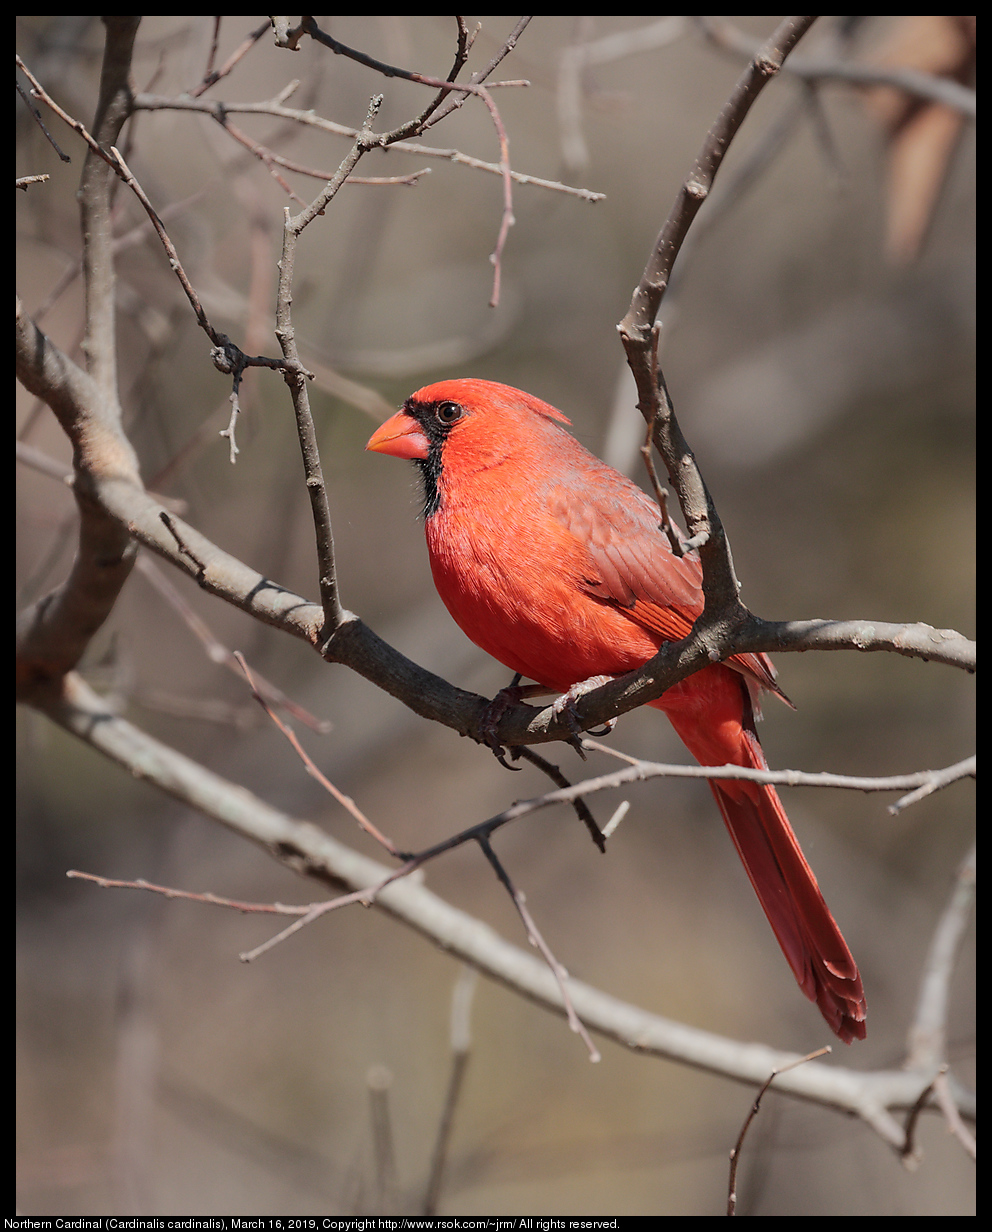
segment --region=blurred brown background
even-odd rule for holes
[[[69,867],[246,899],[306,902],[320,891],[25,711],[18,726],[18,1206],[23,1213],[369,1213],[418,1209],[447,1078],[450,1000],[459,966],[374,911],[337,912],[248,966],[236,957],[278,929],[268,920],[65,880]],[[810,106],[787,75],[760,96],[717,182],[730,187],[782,125],[778,152],[689,243],[664,312],[663,361],[670,391],[730,533],[745,602],[767,618],[862,617],[973,630],[974,145],[967,123],[949,146],[932,221],[915,258],[893,253],[890,219],[899,190],[879,96],[828,83]],[[598,203],[518,184],[498,309],[487,307],[502,194],[497,176],[398,150],[360,164],[366,176],[432,169],[417,187],[348,186],[303,237],[293,308],[303,359],[319,371],[313,400],[333,508],[343,601],[397,648],[461,686],[492,695],[508,678],[453,626],[430,585],[413,468],[362,452],[374,419],[334,392],[328,367],[397,404],[413,389],[444,376],[476,375],[523,387],[565,410],[583,442],[629,470],[636,417],[615,329],[679,185],[743,64],[686,24],[665,44],[588,67],[582,75],[585,166],[567,165],[557,79],[566,47],[647,26],[653,18],[536,17],[496,76],[532,84],[496,93],[516,170],[606,193]],[[721,1214],[728,1156],[751,1098],[747,1088],[606,1045],[596,1067],[562,1021],[481,980],[472,1009],[473,1044],[440,1211],[455,1214]],[[703,785],[657,782],[633,789],[629,814],[602,858],[570,811],[548,811],[501,832],[497,847],[555,951],[573,974],[618,996],[705,1029],[805,1052],[829,1041],[825,1024],[797,990]],[[156,240],[120,253],[122,396],[147,482],[188,505],[187,519],[235,555],[311,599],[317,592],[310,520],[289,402],[276,374],[246,377],[236,467],[216,433],[228,420],[227,392]],[[972,785],[966,782],[890,818],[885,796],[785,791],[785,805],[865,976],[869,1039],[833,1056],[855,1068],[899,1065],[926,948],[969,840]],[[324,736],[300,732],[319,765],[402,847],[421,847],[547,786],[530,767],[511,779],[488,752],[418,719],[364,682],[172,578],[217,636],[334,728]],[[310,779],[234,677],[211,664],[187,628],[137,571],[84,667],[146,729],[286,810],[377,856],[377,851]],[[262,166],[204,117],[162,110],[133,120],[128,161],[158,209],[184,201],[167,225],[212,320],[251,350],[278,353],[270,324],[285,194]],[[799,711],[769,703],[761,738],[772,766],[879,775],[947,765],[972,749],[972,682],[962,672],[888,655],[780,655],[780,679]],[[771,1095],[749,1139],[739,1183],[742,1215],[964,1215],[972,1212],[973,1167],[935,1116],[922,1121],[923,1167],[911,1175],[865,1126]],[[265,38],[207,98],[262,101],[300,77],[291,104],[357,127],[373,92],[384,92],[383,128],[422,108],[425,88],[382,78],[307,41],[294,57]],[[18,175],[50,171],[52,180],[18,197],[19,290],[35,313],[78,253],[79,141],[49,115],[45,121],[74,162],[65,167],[21,108]],[[91,121],[104,34],[96,18],[19,18],[18,52],[69,112]],[[57,481],[21,468],[18,559],[22,603],[63,578],[73,551],[73,499]],[[454,53],[452,17],[338,17],[327,25],[337,38],[384,60],[443,77]],[[204,72],[212,18],[147,17],[138,32],[137,86],[165,95],[193,87]],[[459,850],[427,869],[429,887],[524,945],[514,909],[475,848]],[[298,162],[333,170],[347,141],[264,117],[233,116],[236,125]],[[467,105],[421,142],[497,161],[496,135],[483,108]],[[970,1083],[974,1041],[970,940],[957,972],[949,1033],[955,1074]],[[677,738],[653,711],[621,720],[613,745],[654,760],[685,760]],[[389,1069],[394,1177],[374,1153],[367,1071]],[[52,417],[19,390],[19,428],[29,443],[66,462],[69,448]],[[77,279],[40,322],[64,349],[79,346],[81,287]],[[855,57],[885,57],[907,18],[866,18],[852,34]],[[469,68],[487,61],[517,19],[485,16]],[[837,53],[838,19],[823,18],[799,52]],[[224,18],[218,63],[263,19]],[[143,221],[122,189],[119,232]],[[778,18],[734,19],[758,39]],[[553,755],[573,779],[585,769],[569,749]],[[305,200],[320,182],[283,173]],[[591,801],[602,820],[617,801]]]

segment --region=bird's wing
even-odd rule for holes
[[[622,608],[632,622],[670,642],[686,637],[703,608],[702,569],[697,555],[676,556],[662,527],[659,507],[628,479],[619,485],[617,473],[604,465],[584,470],[578,483],[556,486],[548,493],[549,510],[583,546],[585,567],[578,583],[587,594]],[[735,655],[727,662],[753,682],[784,697],[775,683],[775,670],[765,654]]]

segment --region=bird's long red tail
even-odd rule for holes
[[[802,990],[816,1004],[834,1033],[846,1043],[865,1038],[866,1004],[857,965],[823,897],[774,788],[740,780],[711,781],[711,787],[732,838],[763,909]],[[751,704],[743,676],[721,664],[694,675],[653,704],[665,710],[686,746],[702,765],[733,764],[759,769],[768,768],[754,729]]]

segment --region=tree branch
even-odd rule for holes
[[[292,870],[353,894],[355,900],[367,901],[364,893],[393,876],[386,867],[343,846],[311,823],[295,820],[151,737],[111,712],[77,675],[70,674],[35,703],[52,720],[134,774],[152,779],[159,787],[256,844]],[[567,986],[576,1014],[592,1030],[634,1051],[663,1057],[751,1085],[762,1085],[772,1070],[785,1070],[798,1056],[759,1044],[745,1044],[651,1014],[570,977]],[[554,1013],[567,1014],[558,981],[544,963],[500,938],[492,929],[448,904],[421,885],[395,880],[374,894],[374,905],[477,969]],[[892,1112],[911,1108],[932,1081],[933,1073],[897,1069],[864,1073],[834,1065],[809,1063],[776,1079],[776,1088],[792,1096],[859,1116],[896,1149],[901,1149],[905,1134]],[[959,1092],[955,1102],[965,1117],[974,1115],[970,1098]]]
[[[727,150],[756,98],[816,18],[787,17],[752,59],[711,128],[658,237],[626,315],[617,327],[638,389],[638,407],[647,422],[681,505],[691,543],[697,546],[703,568],[704,613],[700,620],[704,622],[717,610],[733,621],[743,619],[745,611],[738,598],[739,589],[729,548],[716,507],[679,426],[657,360],[657,315],[671,276],[671,272],[690,225],[709,193]]]
[[[140,92],[133,101],[135,110],[160,110],[193,111],[210,115],[230,133],[231,126],[223,121],[228,113],[271,115],[353,140],[359,136],[360,130],[327,119],[309,110],[291,108],[276,100],[250,103],[218,102],[184,96],[170,97]],[[440,159],[502,176],[505,169],[498,163],[486,162],[453,148],[437,148],[406,140],[396,140],[389,143],[388,149],[423,157]],[[510,168],[509,177],[513,182],[552,190],[593,202],[605,199],[605,194],[523,173]]]
[[[838,81],[866,88],[882,86],[892,87],[918,98],[948,106],[973,119],[977,116],[977,97],[975,91],[949,77],[943,77],[906,67],[886,67],[814,54],[792,57],[785,68],[788,73],[806,82]],[[718,47],[749,58],[755,54],[756,42],[728,21],[701,16],[697,20],[708,39]]]
[[[279,585],[227,553],[177,516],[168,517],[175,534],[162,522],[163,506],[141,487],[134,456],[119,425],[101,415],[88,378],[24,316],[18,321],[18,376],[29,390],[48,402],[77,448],[77,467],[98,507],[140,542],[192,577],[207,592],[319,649],[325,660],[350,667],[421,715],[477,739],[488,700],[455,687],[398,653],[346,608],[327,641],[320,635],[326,621],[322,608]],[[952,631],[935,631],[924,625],[885,625],[874,622],[762,622],[752,616],[742,629],[731,626],[696,633],[681,642],[667,644],[640,671],[613,681],[577,699],[573,715],[584,731],[646,703],[708,662],[746,651],[822,649],[887,650],[973,669],[974,645]],[[499,721],[497,738],[505,747],[572,738],[570,721],[548,706],[541,710],[522,704],[511,706]]]

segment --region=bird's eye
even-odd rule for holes
[[[458,421],[465,413],[464,409],[460,404],[450,401],[446,401],[438,404],[435,410],[435,414],[438,421],[444,425],[450,425]]]

